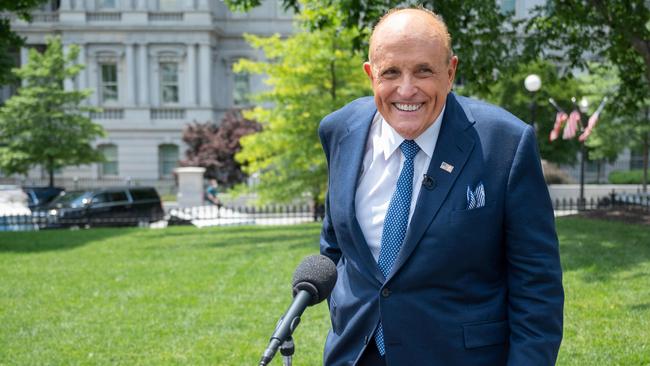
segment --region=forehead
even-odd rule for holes
[[[374,49],[372,59],[372,63],[378,67],[382,68],[391,67],[408,67],[422,65],[429,65],[433,66],[440,65],[446,65],[447,54],[443,45],[439,40],[428,38],[398,37],[390,37],[379,41]]]
[[[375,29],[371,37],[369,48],[369,55],[372,61],[376,61],[377,58],[386,57],[387,55],[396,51],[409,54],[415,51],[420,51],[424,50],[431,51],[431,56],[435,53],[445,55],[449,52],[445,42],[447,33],[443,25],[441,24],[430,15],[416,10],[404,10],[390,15],[379,24]]]

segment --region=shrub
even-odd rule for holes
[[[612,171],[609,175],[609,182],[613,184],[641,184],[643,177],[643,170],[637,169],[639,170],[635,170],[621,171],[622,170]]]

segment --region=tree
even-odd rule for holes
[[[10,71],[14,66],[14,60],[11,56],[13,51],[23,45],[23,39],[10,29],[10,17],[3,15],[0,19],[0,85],[7,83],[11,75]],[[45,2],[47,0],[0,0],[0,13],[6,13],[4,14],[15,13],[19,18],[30,21],[31,17],[29,11],[35,7]]]
[[[200,166],[206,168],[205,177],[217,179],[220,184],[228,187],[244,181],[247,176],[242,170],[241,164],[235,160],[235,154],[241,150],[240,139],[244,136],[259,131],[262,127],[256,121],[244,118],[240,110],[231,110],[226,113],[219,126],[213,123],[207,122],[202,124],[195,122],[186,126],[183,132],[183,140],[188,146],[185,160],[181,161],[181,166]]]
[[[571,97],[580,95],[578,82],[573,78],[569,76],[563,78],[559,77],[555,66],[548,62],[536,61],[532,63],[519,65],[507,75],[502,75],[499,80],[492,88],[492,92],[487,99],[492,102],[503,107],[523,120],[531,122],[532,115],[531,107],[532,97],[536,100],[535,123],[537,128],[538,144],[541,156],[546,160],[560,164],[575,164],[579,145],[576,139],[570,140],[559,139],[551,143],[549,139],[549,134],[554,125],[556,110],[549,104],[548,99],[553,98],[568,114],[572,109]],[[535,95],[531,95],[524,89],[524,79],[531,73],[539,75],[542,81],[542,87]]]
[[[300,18],[302,31],[284,39],[277,35],[267,38],[246,35],[246,40],[255,48],[263,51],[268,61],[241,60],[235,66],[235,71],[267,75],[266,83],[270,86],[270,90],[252,97],[260,105],[245,115],[261,122],[264,128],[258,133],[246,136],[241,141],[243,148],[236,158],[246,164],[245,171],[259,174],[259,183],[256,187],[262,201],[288,201],[302,197],[306,192],[316,205],[323,204],[327,178],[326,163],[317,134],[318,124],[323,117],[352,100],[370,93],[369,83],[362,69],[363,60],[359,53],[352,51],[352,41],[358,34],[358,30],[343,28],[337,18],[343,14],[334,8],[311,7],[307,3]],[[310,31],[305,23],[320,17],[334,20],[330,26]]]
[[[631,129],[637,132],[630,141],[632,145],[641,145],[645,154],[644,171],[644,192],[647,188],[648,151],[650,140],[650,6],[646,0],[616,1],[590,0],[550,0],[543,6],[537,8],[536,13],[526,24],[527,39],[525,43],[526,55],[531,58],[541,55],[546,58],[567,64],[571,68],[588,68],[587,60],[596,60],[608,63],[615,71],[621,85],[610,99],[610,112],[618,116],[626,116],[625,128],[620,131],[625,133]]]
[[[42,54],[30,49],[28,62],[22,68],[12,70],[16,76],[23,80],[24,86],[0,108],[0,169],[9,174],[17,173],[26,174],[30,167],[39,165],[44,166],[49,173],[50,185],[53,185],[53,175],[55,170],[65,166],[85,164],[102,160],[102,154],[91,146],[92,141],[97,137],[105,135],[103,128],[89,119],[88,113],[96,109],[82,106],[81,102],[93,92],[89,90],[77,91],[64,91],[64,80],[73,78],[85,67],[75,63],[79,49],[75,46],[71,46],[68,54],[64,56],[60,37],[48,37],[46,51]]]
[[[309,12],[311,7],[330,6],[341,10],[305,19],[308,29],[321,29],[330,27],[334,24],[339,24],[351,30],[358,29],[351,41],[349,46],[357,50],[367,51],[367,41],[369,30],[386,11],[397,6],[406,6],[421,5],[436,12],[444,18],[452,38],[452,47],[460,60],[456,78],[464,83],[466,92],[486,95],[498,72],[506,72],[518,61],[514,56],[517,51],[516,23],[512,22],[512,13],[502,13],[496,1],[474,0],[448,0],[444,1],[428,0],[423,1],[377,0],[364,1],[356,0],[327,0],[323,1],[309,0],[305,2],[298,0],[282,0],[284,7],[299,12]],[[260,4],[260,0],[225,0],[233,10],[246,11]]]

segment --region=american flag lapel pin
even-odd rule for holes
[[[449,173],[452,173],[454,166],[449,164],[446,162],[442,162],[442,164],[440,166],[441,169]]]

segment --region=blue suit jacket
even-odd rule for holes
[[[372,338],[380,318],[383,324],[387,365],[551,365],[555,363],[562,335],[563,294],[558,246],[552,207],[543,177],[533,129],[503,109],[449,93],[438,141],[427,174],[435,180],[432,189],[422,188],[400,253],[388,277],[384,279],[368,247],[356,218],[354,198],[367,136],[376,108],[372,98],[358,99],[323,119],[319,132],[329,168],[329,189],[321,240],[321,252],[337,262],[338,280],[329,300],[332,328],[327,337],[324,355],[324,365],[353,365]],[[481,181],[485,190],[485,206],[467,211],[467,186],[475,187]],[[454,167],[451,173],[439,168],[444,161]]]

